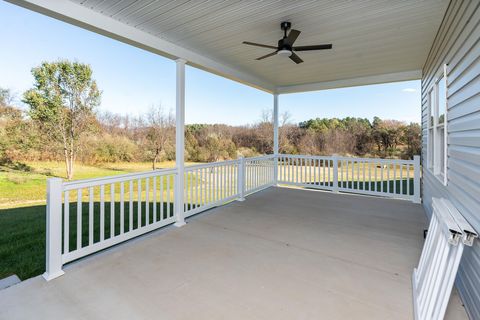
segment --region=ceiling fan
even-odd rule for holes
[[[278,45],[274,46],[244,41],[243,40],[243,44],[273,49],[275,49],[275,51],[266,55],[256,58],[256,60],[261,60],[269,57],[274,55],[287,56],[293,61],[297,64],[304,62],[295,52],[306,51],[331,49],[333,44],[327,44],[304,46],[292,46],[300,34],[301,32],[292,28],[287,37],[287,31],[292,27],[290,22],[281,22],[281,28],[284,32],[284,37],[278,41]]]

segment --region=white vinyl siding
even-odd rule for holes
[[[443,197],[449,199],[476,230],[480,232],[480,34],[480,2],[476,0],[452,0],[448,8],[423,68],[422,85],[422,132],[423,138],[422,157],[425,165],[423,171],[423,202],[427,213],[431,214],[431,197]],[[471,319],[480,319],[480,241],[476,241],[474,246],[465,250],[456,281],[456,285]],[[447,63],[445,91],[441,86],[437,90],[446,92],[446,106],[444,124],[436,129],[436,134],[442,136],[447,143],[445,154],[438,153],[439,158],[448,159],[439,169],[441,174],[442,166],[448,181],[446,185],[435,174],[431,148],[436,148],[429,143],[435,127],[430,124],[430,90],[441,78],[442,69]],[[439,116],[438,124],[442,123]],[[438,110],[440,116],[443,110]]]

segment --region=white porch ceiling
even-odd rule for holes
[[[172,58],[184,58],[192,65],[270,92],[295,92],[373,83],[414,79],[420,78],[423,65],[449,2],[448,0],[304,0],[300,1],[278,0],[251,1],[239,0],[15,0],[9,1],[166,56]],[[305,62],[297,65],[288,59],[276,56],[257,62],[256,57],[269,53],[270,49],[258,48],[240,44],[244,40],[274,45],[283,36],[279,26],[281,21],[291,21],[294,29],[302,31],[295,45],[333,43],[333,50],[298,53]]]

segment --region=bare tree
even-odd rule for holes
[[[145,139],[146,137],[147,146],[152,154],[152,169],[155,170],[158,162],[168,143],[172,143],[175,130],[174,124],[175,120],[172,112],[165,113],[161,106],[155,106],[150,109],[145,118],[146,132]]]

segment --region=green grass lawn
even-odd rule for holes
[[[30,171],[15,170],[0,166],[0,210],[10,208],[28,206],[40,204],[45,204],[46,190],[46,180],[51,177],[56,177],[65,178],[65,170],[63,162],[27,162],[26,164],[30,169]],[[151,163],[116,163],[112,164],[105,164],[96,166],[92,166],[77,164],[75,168],[74,180],[110,176],[135,172],[147,171],[151,169]],[[171,161],[159,163],[159,168],[169,168],[174,167],[175,163]]]
[[[16,273],[22,280],[43,273],[45,266],[45,205],[36,205],[27,207],[4,209],[0,209],[0,225],[2,228],[0,235],[0,279]]]

